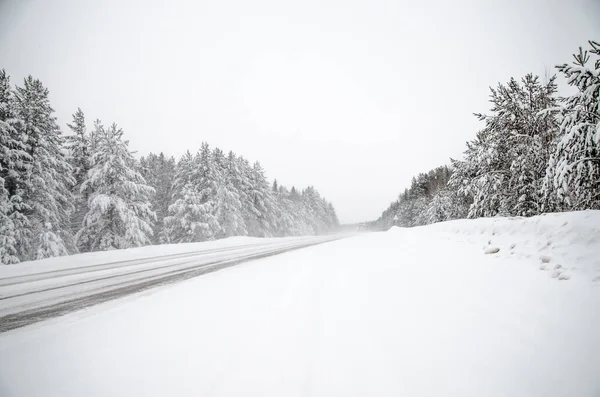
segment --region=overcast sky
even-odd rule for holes
[[[423,1],[343,0],[276,1],[272,0],[158,1],[0,0],[0,63],[18,84],[27,73],[40,78],[49,89],[59,122],[63,127],[78,106],[84,110],[89,124],[98,117],[107,124],[114,121],[123,128],[132,148],[143,154],[162,151],[179,157],[186,149],[197,150],[204,141],[261,162],[270,179],[276,178],[287,187],[313,185],[335,205],[342,223],[374,219],[410,183],[411,177],[462,155],[465,141],[472,139],[480,126],[471,113],[488,111],[488,87],[531,72],[543,75],[557,64],[571,61],[571,54],[589,39],[600,40],[600,0]]]

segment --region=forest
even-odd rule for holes
[[[107,127],[97,119],[89,131],[83,110],[77,109],[66,133],[61,132],[49,100],[49,91],[40,80],[28,75],[21,86],[12,86],[6,70],[0,70],[0,264],[7,264],[84,252],[120,249],[155,244],[197,242],[235,236],[251,236],[262,237],[308,235],[327,233],[338,228],[338,219],[333,205],[324,199],[314,187],[288,189],[275,180],[270,184],[260,163],[251,163],[242,156],[203,143],[197,153],[187,152],[178,160],[163,153],[151,153],[138,159],[130,148],[123,131],[114,123]]]
[[[371,226],[384,231],[392,226],[410,227],[455,219],[503,216],[518,216],[527,217],[550,212],[574,211],[600,208],[600,43],[590,40],[588,49],[579,48],[572,62],[556,66],[557,70],[575,92],[567,97],[558,97],[556,75],[543,80],[531,73],[519,79],[512,78],[506,83],[490,89],[490,114],[475,114],[483,126],[467,144],[462,159],[452,159],[450,164],[416,176],[411,183]]]

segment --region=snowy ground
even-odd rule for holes
[[[366,234],[247,263],[173,285],[103,304],[39,324],[0,334],[0,396],[241,396],[600,396],[600,282],[596,279],[600,254],[600,211],[546,216],[532,219],[459,221],[413,229],[394,229],[390,232]],[[549,277],[554,270],[540,270],[541,265],[563,264],[570,278]],[[496,254],[484,254],[492,248],[500,248]],[[547,233],[555,233],[549,246]]]

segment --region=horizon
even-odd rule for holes
[[[484,5],[469,1],[425,7],[403,2],[345,3],[335,1],[280,5],[265,0],[249,5],[239,1],[211,4],[145,2],[143,8],[133,1],[92,4],[65,0],[51,3],[9,0],[0,4],[1,63],[17,86],[29,74],[40,79],[50,91],[51,102],[63,132],[78,106],[85,112],[88,126],[98,117],[107,125],[115,121],[138,156],[163,152],[178,159],[186,150],[197,151],[202,141],[261,163],[271,183],[275,178],[286,186],[314,186],[335,208],[342,224],[375,220],[410,183],[412,177],[461,157],[466,144],[482,126],[472,114],[489,112],[489,88],[532,72],[542,78],[558,64],[570,62],[578,47],[599,36],[600,2],[579,0],[580,8],[571,3],[534,1],[523,4],[515,1]],[[559,77],[559,90],[567,90]],[[536,16],[536,29],[529,26]]]

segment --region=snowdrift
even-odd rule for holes
[[[466,220],[456,220],[408,229],[395,227],[389,231],[409,234],[408,230],[433,236],[481,246],[482,253],[502,258],[516,259],[537,267],[551,277],[561,280],[566,280],[572,277],[583,277],[595,282],[600,282],[600,211],[590,210],[577,212],[551,213],[528,218],[514,217],[483,218]]]

